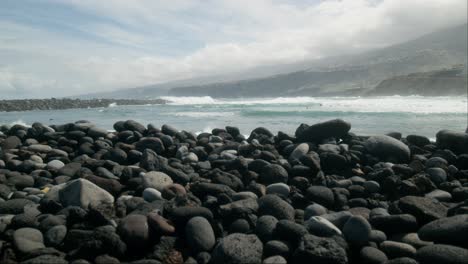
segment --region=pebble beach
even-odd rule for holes
[[[183,263],[191,264],[228,263],[382,263],[391,264],[468,263],[468,134],[464,131],[441,130],[432,138],[415,134],[406,135],[396,132],[372,136],[355,135],[350,123],[339,118],[315,124],[299,124],[293,135],[279,131],[274,134],[266,127],[254,128],[247,137],[235,125],[197,134],[170,126],[145,125],[133,120],[115,122],[112,132],[85,120],[65,124],[49,125],[34,122],[30,127],[18,124],[0,126],[0,263],[132,263],[136,264]]]

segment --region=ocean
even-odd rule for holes
[[[362,135],[384,134],[395,130],[405,135],[414,134],[423,135],[433,139],[438,131],[442,129],[447,129],[463,132],[467,127],[467,98],[462,96],[454,97],[391,96],[387,97],[294,97],[272,98],[234,99],[216,99],[207,97],[161,97],[172,102],[165,105],[121,106],[114,104],[104,108],[10,112],[0,113],[0,124],[13,124],[18,123],[30,125],[34,122],[41,122],[47,124],[60,124],[82,120],[89,120],[101,127],[112,130],[115,122],[121,120],[133,119],[144,124],[152,123],[157,126],[169,124],[179,129],[198,133],[203,132],[209,132],[214,128],[222,128],[229,125],[239,127],[243,134],[248,135],[254,128],[262,126],[267,128],[274,132],[281,131],[292,134],[301,123],[312,124],[336,118],[344,119],[352,124],[351,132]]]

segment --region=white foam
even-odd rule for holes
[[[118,106],[117,105],[117,103],[115,102],[111,103],[107,106],[110,108]]]
[[[303,106],[310,110],[319,111],[341,111],[345,112],[349,111],[358,112],[399,112],[422,113],[467,113],[467,99],[462,97],[434,97],[412,96],[397,96],[373,97],[289,97],[267,98],[239,99],[215,99],[209,96],[197,97],[161,97],[166,100],[169,100],[171,105],[194,105],[194,107],[200,108],[204,105],[282,105]]]
[[[236,114],[233,112],[180,112],[176,113],[169,113],[167,114],[172,115],[180,117],[192,117],[196,118],[203,117],[224,117],[233,116]]]
[[[15,124],[21,125],[27,127],[32,127],[23,121],[24,120],[19,119],[19,120],[14,121],[9,124],[10,126],[17,125]]]
[[[160,98],[169,101],[169,104],[180,105],[184,105],[203,104],[214,104],[216,100],[209,96],[197,97],[178,97],[169,96],[165,96]]]

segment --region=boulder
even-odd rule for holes
[[[381,161],[402,162],[407,162],[410,157],[410,152],[409,147],[402,142],[394,138],[388,136],[382,135],[374,136],[370,137],[366,140],[364,144],[365,148],[369,153],[378,157]]]
[[[316,142],[328,138],[333,137],[338,138],[342,138],[347,135],[347,134],[351,128],[351,124],[340,119],[331,120],[316,124],[296,130],[296,135],[298,142]]]
[[[93,183],[85,179],[77,179],[66,183],[52,187],[46,195],[46,198],[60,202],[63,206],[79,206],[83,208],[87,208],[91,206],[98,206],[103,203],[112,204],[114,203],[114,197],[109,193],[105,190],[99,187]]]

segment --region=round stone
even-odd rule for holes
[[[361,216],[351,216],[345,224],[343,228],[343,233],[347,241],[353,244],[360,245],[365,244],[369,239],[371,232],[371,226],[365,218]]]
[[[281,196],[288,197],[290,191],[290,187],[286,184],[284,183],[273,183],[275,184],[271,184],[266,187],[266,193],[269,194],[276,194]]]
[[[156,200],[161,200],[163,199],[161,194],[162,193],[157,190],[153,188],[147,188],[143,190],[142,196],[145,201],[152,202]]]
[[[215,237],[214,232],[210,224],[207,219],[202,217],[198,216],[190,219],[187,223],[185,230],[187,241],[192,250],[196,252],[207,251],[211,250],[215,244]]]
[[[34,250],[45,248],[44,242],[43,241],[43,237],[42,233],[38,230],[33,228],[21,228],[16,230],[13,234],[13,242],[18,251],[24,254],[30,252]]]

